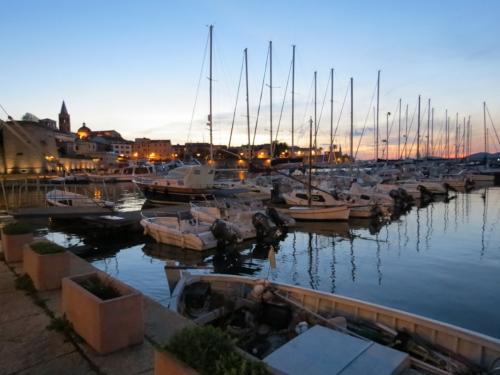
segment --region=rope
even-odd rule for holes
[[[289,79],[291,74],[292,64],[294,62],[291,62],[286,83],[284,95],[282,104],[279,118],[277,126],[276,136],[275,138],[275,142],[277,142],[278,136],[279,131],[282,118],[283,111],[287,93],[289,83]]]
[[[334,133],[332,139],[332,144],[335,144],[335,139],[339,125],[343,112],[344,107],[346,102],[348,93],[349,93],[350,87],[348,84],[347,87],[346,91],[339,115]]]
[[[228,145],[228,149],[230,148],[231,144],[232,137],[234,126],[235,118],[237,107],[239,96],[241,83],[242,79],[242,75],[244,66],[244,58],[243,58],[240,71],[240,75],[238,85],[236,99],[232,120],[231,127],[230,135]]]
[[[201,83],[201,81],[204,69],[206,59],[209,40],[209,36],[207,34],[207,38],[204,51],[203,56],[202,64],[199,76],[196,92],[195,99],[193,107],[189,126],[188,131],[187,141],[189,142],[190,140],[190,136],[193,122],[197,104]]]
[[[315,140],[316,140],[319,129],[319,126],[321,121],[325,103],[327,94],[328,94],[328,90],[331,78],[330,74],[328,80],[325,90],[325,93],[323,99],[322,105],[319,118],[318,119],[315,130],[315,135],[314,133]],[[317,147],[316,143],[315,145],[315,149]]]
[[[487,106],[485,104],[486,112],[487,112],[493,129],[496,137],[499,144],[500,146],[500,139],[498,135],[497,131],[492,119],[491,115]]]
[[[257,132],[258,122],[263,94],[264,87],[265,85],[265,81],[267,69],[269,58],[269,48],[268,50],[265,65],[263,77],[261,87],[261,89],[259,101],[257,112],[256,120],[254,130],[253,138],[251,147],[250,152],[251,156],[253,152],[253,148],[255,144],[256,132]]]
[[[362,132],[357,146],[356,151],[354,155],[354,159],[356,160],[360,145],[362,141],[363,136],[366,128],[367,122],[371,112],[373,102],[376,92],[377,84],[375,84],[375,85],[370,102],[364,124]]]

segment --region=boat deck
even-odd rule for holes
[[[266,357],[263,361],[276,369],[290,375],[306,374],[311,375],[332,375],[336,374],[349,375],[361,374],[370,375],[385,375],[400,374],[409,367],[410,361],[408,354],[378,344],[372,341],[364,340],[318,325],[316,325],[287,343]]]

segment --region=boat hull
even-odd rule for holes
[[[336,221],[334,220],[344,221],[349,219],[350,212],[350,208],[346,206],[328,207],[306,207],[298,206],[289,208],[284,212],[296,220],[307,221]]]

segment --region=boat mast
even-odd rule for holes
[[[335,159],[334,151],[333,138],[333,104],[334,84],[334,70],[332,67],[330,72],[331,76],[331,88],[330,109],[330,160],[332,160],[331,158]]]
[[[310,132],[309,137],[309,165],[308,186],[308,204],[309,208],[311,206],[312,194],[311,188],[312,178],[312,125],[313,121],[311,117],[309,123]]]
[[[445,148],[446,156],[449,160],[449,122],[448,111],[446,108],[445,113]]]
[[[269,41],[269,45],[270,71],[269,83],[270,93],[270,153],[269,157],[273,159],[273,139],[272,118],[272,41]]]
[[[398,130],[398,144],[397,159],[400,159],[400,154],[401,136],[401,120],[402,100],[400,97],[399,102],[399,111]]]
[[[212,110],[212,81],[213,83],[212,74],[212,55],[213,47],[212,49],[213,33],[213,25],[209,25],[209,51],[210,49],[209,56],[209,120],[210,142],[210,162],[213,162],[213,131]]]
[[[431,155],[434,154],[434,106],[431,111],[431,147]]]
[[[292,101],[291,120],[292,129],[291,150],[291,155],[294,156],[294,145],[295,147],[294,140],[294,111],[295,93],[295,89],[294,91],[295,85],[295,45],[293,45],[292,48],[292,94],[291,92],[292,97]]]
[[[487,135],[486,116],[486,103],[484,100],[483,105],[483,119],[484,137],[484,152],[486,153],[488,152],[487,139]]]
[[[247,122],[248,144],[248,152],[247,156],[249,160],[252,158],[251,151],[251,147],[250,128],[250,124],[249,103],[249,91],[248,70],[248,61],[247,48],[244,49],[245,62],[245,66],[246,86],[246,100]]]
[[[430,107],[431,103],[431,99],[429,97],[428,102],[428,107],[427,126],[427,134],[426,153],[426,157],[429,158],[430,154],[430,123],[431,111]]]
[[[351,101],[350,120],[350,161],[352,162],[354,161],[353,146],[353,79],[351,76],[350,81],[350,91]],[[378,124],[378,112],[377,114],[377,126]]]
[[[378,161],[379,153],[379,108],[380,88],[380,70],[378,70],[377,81],[377,95],[376,116],[376,127],[375,134],[376,132],[375,151],[375,161]]]
[[[317,71],[315,71],[314,74],[314,150],[316,150],[317,146]]]
[[[458,111],[456,114],[456,120],[455,137],[455,159],[459,158],[458,157],[458,153],[459,141],[458,139],[459,135],[459,128],[458,115]]]
[[[416,156],[417,160],[420,159],[420,128],[421,122],[420,118],[421,112],[421,97],[419,94],[418,99],[418,107],[417,134],[417,151]]]
[[[408,151],[407,147],[408,137],[408,114],[409,106],[407,102],[405,112],[405,142],[404,147],[405,155],[405,159],[408,158]]]

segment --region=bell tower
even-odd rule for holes
[[[68,112],[64,101],[63,101],[60,113],[59,114],[59,131],[68,133],[71,131],[70,120],[70,116]]]

